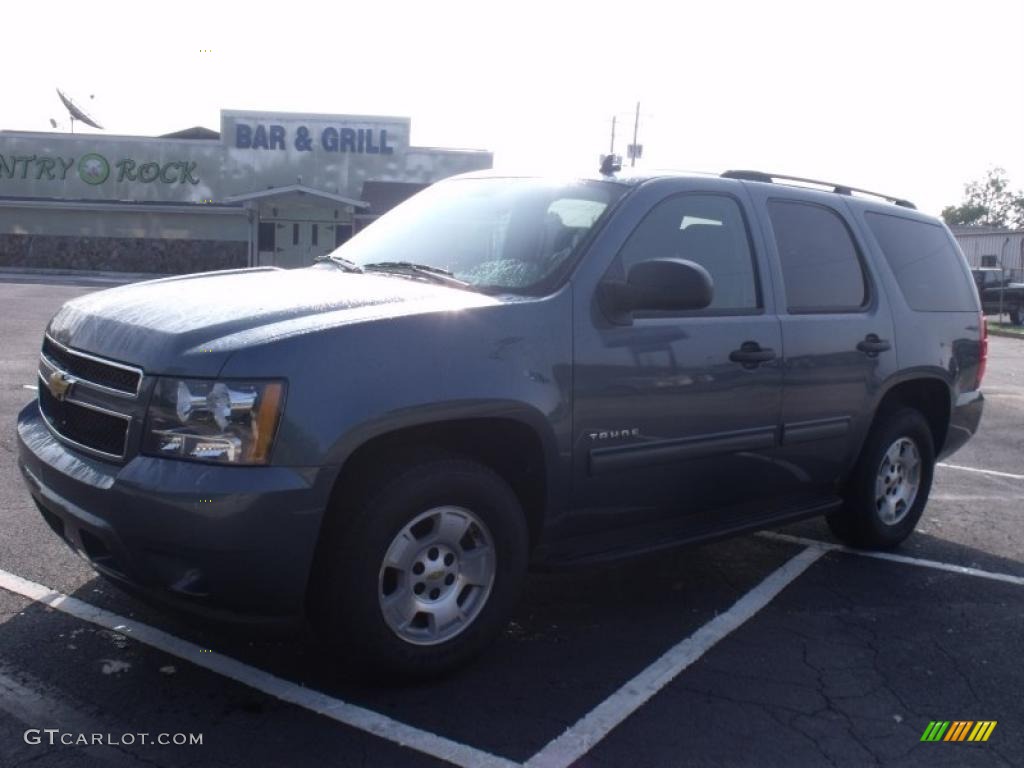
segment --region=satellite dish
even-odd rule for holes
[[[74,133],[74,122],[76,119],[92,127],[103,130],[101,126],[80,108],[66,95],[58,88],[57,91],[58,95],[65,107],[68,111],[71,119],[71,132]]]

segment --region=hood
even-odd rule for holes
[[[143,367],[146,372],[215,376],[233,350],[279,338],[355,323],[425,312],[452,311],[500,303],[494,297],[402,277],[346,272],[329,263],[302,269],[261,268],[181,276],[124,286],[83,296],[66,303],[50,322],[48,331],[58,342],[97,355]]]

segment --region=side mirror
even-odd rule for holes
[[[639,262],[630,269],[625,283],[617,282],[603,283],[601,289],[601,303],[614,322],[629,322],[629,315],[636,311],[679,311],[703,309],[711,303],[713,295],[713,281],[706,269],[692,261],[674,258],[665,258]]]

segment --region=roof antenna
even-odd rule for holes
[[[611,176],[622,170],[622,159],[620,155],[608,154],[601,157],[600,175]]]

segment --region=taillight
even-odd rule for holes
[[[985,317],[981,314],[980,319],[981,338],[980,340],[979,361],[976,384],[976,389],[980,387],[987,368],[987,364],[989,343],[987,321]]]

